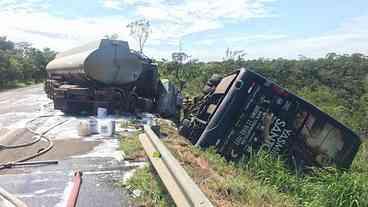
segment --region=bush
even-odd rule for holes
[[[279,158],[275,158],[265,152],[261,151],[250,158],[250,160],[242,165],[242,168],[258,180],[261,180],[263,184],[276,187],[280,191],[292,195],[301,206],[312,207],[318,207],[322,206],[331,207],[359,207],[368,206],[368,176],[365,172],[343,171],[340,172],[332,169],[319,171],[312,174],[298,177],[297,175],[284,166],[284,162]]]
[[[30,43],[14,43],[6,39],[6,37],[0,37],[0,89],[14,87],[21,83],[25,83],[40,82],[46,78],[46,66],[48,62],[52,60],[55,56],[55,52],[47,48],[43,49],[42,51],[38,49],[30,47]]]

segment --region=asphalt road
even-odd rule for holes
[[[57,165],[17,167],[0,171],[0,186],[20,199],[31,207],[65,207],[68,196],[74,172],[78,170],[83,172],[82,183],[77,206],[82,207],[105,206],[113,207],[118,206],[133,206],[128,201],[126,191],[116,184],[131,174],[132,170],[145,163],[130,163],[123,160],[122,153],[118,150],[119,144],[118,136],[108,138],[97,135],[89,137],[79,137],[77,131],[78,122],[86,118],[65,116],[60,112],[52,110],[52,102],[47,98],[42,89],[42,84],[29,87],[0,92],[0,144],[14,144],[27,142],[32,139],[32,134],[25,128],[29,128],[41,132],[62,121],[67,121],[46,134],[54,141],[55,146],[50,152],[35,159],[42,160],[54,159],[60,161]],[[0,151],[0,162],[8,162],[35,152],[47,146],[47,142],[40,142],[32,146],[19,149],[5,150]],[[47,117],[39,117],[47,114]]]

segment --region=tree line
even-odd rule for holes
[[[157,61],[161,77],[172,79],[178,84],[184,84],[183,93],[188,96],[194,96],[199,95],[204,85],[211,75],[215,73],[222,74],[226,74],[236,69],[243,67],[253,70],[274,81],[295,94],[300,96],[317,106],[335,118],[353,129],[361,135],[366,137],[368,130],[368,56],[361,54],[349,54],[341,55],[334,53],[330,53],[322,58],[314,59],[303,57],[297,60],[292,60],[280,58],[276,59],[270,59],[262,58],[251,60],[245,60],[241,58],[230,59],[222,61],[205,63],[196,61],[190,61],[184,64],[180,64],[170,61],[163,60]]]
[[[0,89],[14,87],[21,83],[25,84],[30,83],[36,82],[37,83],[43,81],[46,77],[46,66],[48,62],[54,58],[56,53],[48,48],[42,50],[32,47],[30,43],[24,42],[15,43],[15,42],[9,40],[5,37],[0,37]]]

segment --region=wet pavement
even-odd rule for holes
[[[81,207],[104,206],[132,206],[128,200],[127,192],[118,184],[132,174],[132,170],[145,164],[140,162],[134,163],[124,161],[122,152],[118,150],[120,135],[108,138],[95,135],[88,137],[79,137],[77,129],[79,122],[87,118],[64,116],[61,112],[52,110],[52,103],[43,92],[41,84],[30,87],[0,92],[0,144],[16,144],[28,142],[32,139],[32,134],[28,132],[28,128],[41,133],[57,123],[64,123],[45,134],[54,141],[54,149],[34,160],[59,160],[57,165],[17,167],[0,171],[0,186],[26,203],[30,207],[65,207],[71,188],[74,171],[83,171],[82,183],[77,205]],[[35,152],[47,146],[47,142],[40,142],[32,146],[19,149],[5,150],[0,151],[0,162],[8,162]],[[125,119],[125,117],[119,117],[118,120]]]

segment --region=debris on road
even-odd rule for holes
[[[130,175],[141,163],[134,163],[124,160],[123,154],[119,149],[120,134],[126,136],[130,133],[134,133],[137,129],[133,128],[121,127],[121,123],[132,122],[144,122],[129,114],[125,114],[121,116],[107,116],[106,119],[116,120],[116,133],[110,137],[105,137],[97,133],[84,137],[78,136],[78,125],[81,120],[89,121],[92,117],[66,116],[62,113],[53,109],[49,99],[43,94],[41,85],[37,85],[1,93],[1,99],[5,101],[0,109],[0,128],[1,132],[0,143],[7,146],[18,145],[31,142],[31,137],[36,135],[28,131],[28,128],[39,134],[47,131],[46,136],[54,143],[54,147],[49,151],[41,156],[20,164],[35,164],[40,161],[48,161],[53,160],[58,161],[58,165],[34,165],[30,167],[16,167],[0,171],[0,182],[2,187],[10,190],[28,205],[33,206],[50,206],[65,207],[67,200],[68,185],[71,171],[80,170],[84,172],[82,192],[79,196],[78,206],[109,206],[114,207],[129,206],[126,190],[114,185]],[[5,150],[0,150],[0,162],[7,163],[46,148],[49,142],[42,140],[30,146]],[[61,122],[65,122],[49,131],[50,126],[56,125]],[[15,100],[23,99],[20,103]],[[145,119],[145,115],[140,115]]]

